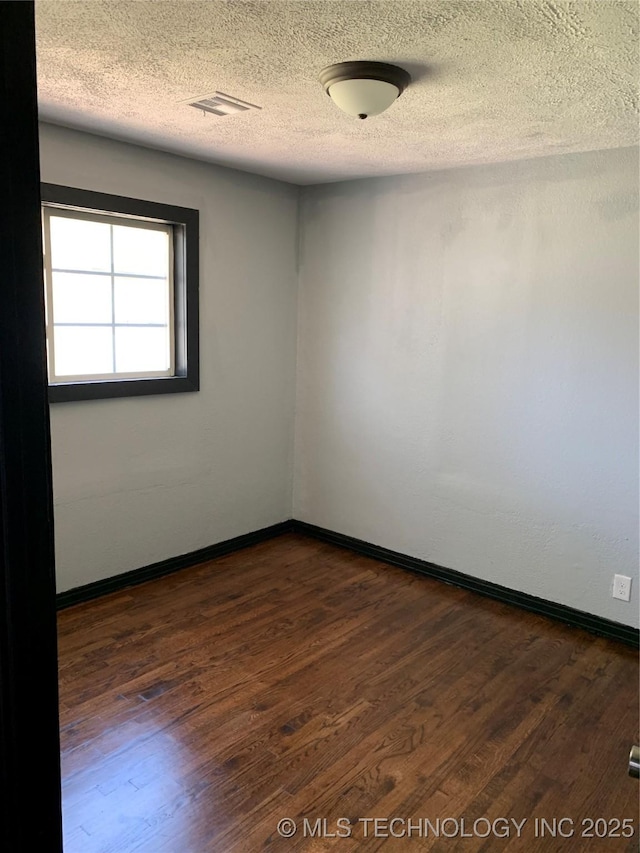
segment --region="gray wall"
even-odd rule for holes
[[[461,571],[628,624],[638,624],[638,149],[620,149],[421,175],[360,181],[304,189],[301,214],[302,248],[299,287],[298,369],[294,517]],[[631,605],[610,599],[614,571],[634,577]]]
[[[40,137],[42,180],[199,209],[201,233],[201,393],[53,405],[51,410],[58,590],[63,590],[215,543],[291,517],[296,300],[297,188],[278,182],[43,124]]]
[[[53,405],[52,409],[58,589],[64,590],[294,517],[628,624],[638,624],[638,151],[626,149],[427,174],[304,188],[298,212],[298,189],[285,184],[43,124],[41,131],[42,180],[201,209],[201,393]],[[609,598],[614,571],[635,577],[631,605]],[[295,392],[296,299],[299,303],[297,399]],[[296,409],[294,506],[292,502],[294,398]],[[299,281],[296,269],[298,231],[301,236]]]

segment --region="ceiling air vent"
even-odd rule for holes
[[[246,102],[234,97],[221,92],[216,92],[212,95],[207,96],[194,100],[189,99],[186,103],[190,106],[205,112],[220,116],[230,115],[250,110],[261,109],[259,106]]]

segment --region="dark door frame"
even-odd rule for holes
[[[40,196],[34,0],[2,1],[0,5],[0,267],[0,595],[0,783],[0,849],[17,853],[33,849],[55,853],[62,852],[60,767],[54,555],[49,418],[47,394],[40,210]]]

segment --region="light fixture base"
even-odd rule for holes
[[[336,83],[348,80],[359,79],[367,79],[378,80],[394,85],[401,95],[411,81],[411,75],[404,69],[394,65],[380,62],[368,61],[347,61],[326,66],[320,73],[320,80],[328,95],[330,86]]]

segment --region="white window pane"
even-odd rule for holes
[[[168,370],[170,366],[169,328],[158,328],[120,327],[115,330],[116,342],[116,372],[139,372],[156,371],[160,373]]]
[[[55,359],[55,375],[60,376],[102,374],[113,372],[112,341],[112,329],[99,327],[63,327],[54,327]]]
[[[167,324],[169,319],[169,304],[168,282],[164,280],[136,278],[125,278],[115,277],[115,323],[154,323]]]
[[[112,307],[111,276],[86,275],[78,273],[67,273],[53,272],[52,276],[53,288],[53,314],[55,323],[112,323]]]
[[[110,224],[50,215],[50,230],[52,265],[53,269],[73,269],[91,271],[111,271]]]
[[[168,276],[169,248],[169,239],[166,231],[148,230],[138,227],[115,225],[113,229],[114,251],[114,272],[156,276]]]

